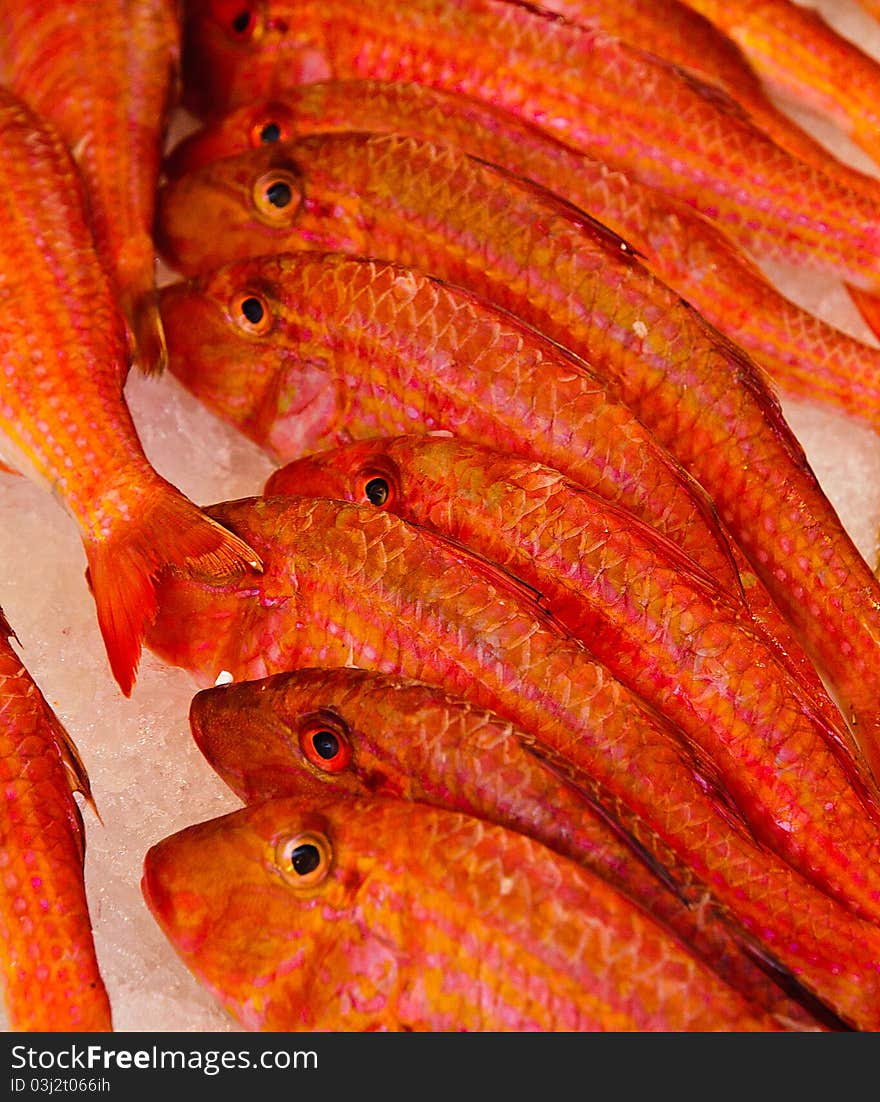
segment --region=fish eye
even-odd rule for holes
[[[391,497],[391,489],[387,479],[381,476],[369,476],[363,484],[363,493],[366,499],[372,504],[378,507],[382,507],[388,503]]]
[[[262,335],[269,331],[272,325],[272,315],[267,302],[263,296],[257,293],[248,291],[237,295],[231,305],[231,316],[240,329],[251,335]]]
[[[249,4],[244,0],[216,0],[211,9],[213,16],[236,41],[250,41],[258,31],[260,22],[258,12],[253,4]]]
[[[302,198],[301,182],[291,173],[280,170],[275,170],[264,174],[255,182],[252,193],[254,204],[259,217],[269,225],[281,227],[291,223],[299,209]]]
[[[252,147],[289,141],[295,136],[296,127],[294,114],[287,105],[282,102],[264,103],[258,115],[252,116],[254,120],[250,132],[250,143]]]
[[[307,760],[324,772],[338,773],[347,767],[351,759],[351,745],[346,725],[336,717],[322,716],[309,717],[299,731],[299,745]]]
[[[286,882],[296,889],[311,889],[322,883],[329,873],[332,861],[332,848],[326,835],[315,831],[304,831],[281,838],[277,843],[275,849],[275,858],[278,869]]]

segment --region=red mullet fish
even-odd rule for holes
[[[880,770],[880,586],[823,493],[763,374],[745,353],[728,342],[667,287],[650,274],[620,238],[550,192],[451,149],[395,136],[336,134],[258,149],[205,166],[169,184],[160,202],[162,235],[172,261],[185,271],[203,270],[238,257],[300,248],[336,250],[412,264],[494,301],[589,361],[625,403],[711,495],[723,521],[833,687],[875,776]]]
[[[346,130],[406,134],[414,138],[452,145],[543,185],[597,218],[631,244],[654,274],[676,290],[724,334],[749,351],[789,393],[832,404],[880,429],[880,351],[829,325],[781,295],[720,229],[686,204],[563,144],[513,115],[480,100],[411,83],[351,80],[314,83],[285,93],[283,100],[249,104],[211,122],[179,144],[165,164],[169,176],[178,176],[211,161],[263,145],[313,133]],[[605,10],[619,12],[618,6],[605,4]]]
[[[603,880],[524,835],[469,816],[405,800],[327,798],[270,800],[175,834],[152,847],[146,855],[142,886],[147,905],[184,962],[246,1029],[276,1031],[778,1031],[781,1027],[755,1010],[663,928]]]
[[[10,643],[13,632],[0,611],[0,779],[2,786],[0,825],[0,947],[0,967],[10,1028],[19,1032],[104,1032],[112,1030],[110,1004],[97,962],[83,877],[84,827],[74,793],[79,791],[91,803],[89,779],[75,746]]]
[[[125,695],[130,694],[140,653],[143,627],[155,608],[153,575],[168,562],[224,575],[260,563],[239,539],[202,514],[183,494],[156,473],[144,454],[123,395],[128,360],[125,321],[96,253],[79,173],[60,137],[8,91],[0,89],[0,192],[8,198],[0,248],[0,297],[7,307],[0,319],[0,453],[14,468],[54,492],[77,523],[85,549],[99,623],[112,671]]]
[[[706,886],[692,885],[684,902],[655,859],[614,823],[572,776],[558,775],[536,749],[534,739],[494,714],[427,684],[348,667],[299,669],[265,678],[207,688],[194,696],[188,717],[195,741],[213,768],[247,804],[278,796],[374,795],[402,797],[480,817],[526,834],[604,877],[662,922],[730,984],[791,1028],[815,1029],[824,1021],[834,1030],[843,1026],[829,1011],[715,902]]]
[[[143,371],[160,371],[165,365],[166,351],[156,301],[155,252],[152,229],[162,147],[169,116],[178,91],[181,29],[177,0],[17,0],[0,6],[0,82],[5,83],[40,116],[54,124],[73,153],[82,172],[89,198],[89,213],[99,255],[105,263],[134,336],[136,361]]]

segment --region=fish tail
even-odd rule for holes
[[[861,316],[874,335],[880,338],[880,294],[853,286],[847,283],[845,287],[852,301],[858,310]]]
[[[215,577],[226,577],[251,569],[262,571],[261,559],[245,542],[205,514],[174,487],[164,483],[162,492],[156,494],[135,520],[114,527],[108,536],[86,542],[88,577],[96,605],[98,621],[113,674],[125,696],[131,696],[145,632],[155,618],[157,607],[155,588],[156,577],[165,567],[176,567]]]
[[[129,321],[134,346],[132,350],[134,361],[143,373],[150,375],[159,375],[166,369],[168,361],[167,344],[159,308],[158,294],[155,287],[151,286],[140,293],[121,296],[123,309]]]

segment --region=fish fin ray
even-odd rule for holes
[[[742,613],[746,597],[740,584],[734,594],[723,587],[714,576],[668,536],[646,522],[638,520],[627,508],[601,498],[593,490],[564,478],[560,483],[568,493],[598,500],[604,512],[617,516],[631,527],[637,527],[640,539],[649,544],[660,560],[671,559],[679,572],[684,575],[688,582],[713,601],[723,603],[727,608]],[[730,541],[715,516],[719,546],[729,545]],[[739,569],[731,552],[730,558],[732,573],[739,578]]]
[[[132,322],[136,337],[136,353],[135,362],[144,373],[150,375],[160,375],[166,370],[168,362],[168,352],[164,330],[155,295],[138,299],[133,309]]]
[[[168,352],[165,334],[159,308],[158,291],[152,286],[139,293],[119,296],[126,316],[129,320],[129,333],[131,344],[132,359],[142,373],[149,375],[161,375],[168,365]]]
[[[845,283],[845,288],[850,298],[864,321],[874,335],[880,338],[880,295],[870,291]]]
[[[247,569],[262,570],[262,561],[246,542],[208,516],[167,482],[164,491],[159,493],[136,521],[102,540],[87,542],[88,577],[97,608],[98,620],[112,671],[125,696],[131,695],[145,631],[155,617],[157,609],[155,579],[162,570],[169,567],[222,577],[240,573]]]
[[[519,741],[524,751],[534,757],[563,784],[572,789],[587,802],[592,809],[655,877],[686,906],[691,902],[689,888],[695,878],[672,853],[650,826],[635,813],[627,810],[626,818],[631,819],[635,829],[629,828],[618,813],[609,809],[609,804],[620,805],[621,801],[603,792],[601,783],[596,781],[552,748],[520,732]],[[658,849],[662,846],[668,855],[665,860],[658,857],[647,843],[640,841],[636,830],[649,835]],[[672,871],[670,865],[678,871],[678,876]]]
[[[438,533],[415,522],[408,521],[411,527],[418,529],[421,535],[442,544],[447,553],[451,552],[462,564],[472,570],[484,580],[504,593],[530,606],[531,612],[541,618],[543,626],[568,639],[574,638],[565,626],[555,617],[542,592],[510,571],[505,567],[451,536]]]
[[[741,951],[791,999],[805,1009],[822,1025],[832,1032],[856,1031],[856,1027],[850,1024],[806,985],[755,937],[742,928],[738,922],[728,914],[724,914],[721,919]]]
[[[49,723],[53,731],[70,790],[73,794],[80,793],[103,827],[103,821],[94,798],[88,773],[74,740],[48,703],[44,701]],[[78,805],[77,810],[80,839],[79,843],[83,859],[85,854],[84,827]]]
[[[20,644],[20,640],[14,630],[9,623],[1,606],[0,609],[0,631],[5,639],[13,639]]]
[[[75,742],[46,699],[39,687],[22,664],[21,668],[27,675],[33,685],[43,713],[48,730],[56,746],[63,766],[68,787],[72,794],[80,793],[101,822],[102,821],[93,797],[89,776]],[[81,854],[84,860],[84,828],[78,806],[73,802],[75,820],[72,824]],[[0,633],[8,640],[13,640],[21,647],[21,641],[9,623],[1,607],[0,609]]]

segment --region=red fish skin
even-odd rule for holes
[[[219,670],[231,671],[237,679],[256,678],[302,666],[354,665],[434,684],[503,715],[520,728],[539,735],[556,762],[570,760],[580,786],[601,785],[592,795],[599,800],[608,792],[617,800],[610,810],[650,853],[658,840],[701,879],[749,932],[822,1000],[858,1030],[880,1027],[880,937],[875,924],[864,922],[803,879],[765,847],[757,847],[726,804],[719,783],[682,760],[681,750],[655,730],[653,736],[631,725],[622,740],[613,733],[628,718],[619,699],[608,707],[607,724],[593,723],[585,741],[576,705],[591,696],[582,683],[575,687],[569,678],[580,657],[568,653],[559,672],[540,663],[535,681],[539,699],[534,709],[525,692],[484,694],[480,680],[470,676],[456,679],[453,665],[436,646],[421,663],[413,646],[398,645],[388,661],[380,658],[380,647],[397,638],[399,613],[361,648],[342,629],[365,577],[362,573],[349,590],[338,618],[331,618],[290,607],[291,579],[274,581],[257,581],[249,587],[208,585],[204,580],[168,575],[161,580],[160,615],[151,632],[148,645],[165,660],[190,670],[202,686],[215,683]],[[225,505],[223,514],[253,512],[246,525],[252,539],[260,511],[284,509],[280,504],[254,502]],[[287,542],[276,521],[270,519],[265,538],[274,544]],[[526,655],[513,662],[517,679],[535,653],[526,641]],[[279,574],[298,567],[294,556],[279,557]],[[600,713],[602,688],[588,706],[594,720]],[[551,722],[561,703],[567,716],[561,728]],[[302,523],[296,522],[292,547],[301,547]],[[405,573],[412,579],[427,577],[423,566]],[[295,626],[287,636],[281,618],[289,616]],[[191,627],[185,636],[178,631],[182,617]],[[443,577],[459,572],[444,561]],[[327,552],[324,537],[314,561]],[[271,554],[266,556],[270,579],[274,568]],[[379,605],[370,593],[370,616]],[[639,834],[641,823],[648,824],[649,833]],[[425,608],[409,600],[407,608]],[[339,570],[324,571],[329,580]]]
[[[858,755],[831,700],[805,690],[778,659],[772,644],[726,593],[694,567],[692,561],[648,526],[570,481],[556,470],[479,444],[421,434],[363,441],[295,460],[270,476],[263,493],[327,497],[376,507],[463,544],[500,565],[541,593],[556,619],[616,676],[716,760],[725,743],[737,744],[742,736],[733,733],[740,722],[757,732],[764,724],[770,741],[784,711],[779,694],[795,698],[865,798],[875,795],[863,786],[851,760]],[[711,733],[716,733],[720,743],[710,747]]]
[[[660,879],[652,860],[631,845],[573,782],[559,778],[533,753],[533,739],[506,721],[434,686],[353,668],[312,668],[204,689],[193,698],[188,717],[193,737],[211,766],[247,805],[280,796],[385,795],[414,800],[485,819],[525,834],[602,876],[664,924],[732,986],[789,1028],[818,1029],[817,1017],[800,1002],[802,990],[789,997],[741,948],[742,931],[732,934],[725,923],[732,921],[704,886],[688,905]],[[316,738],[329,735],[335,740],[335,753],[316,751]],[[775,972],[795,980],[777,961]]]
[[[282,461],[329,444],[411,427],[415,420],[431,431],[454,431],[477,440],[488,438],[503,448],[541,457],[655,525],[736,592],[739,584],[731,550],[704,492],[657,443],[588,364],[509,315],[464,290],[430,279],[418,270],[336,254],[296,253],[238,264],[161,289],[160,304],[169,344],[171,372],[211,409]],[[256,296],[267,314],[255,327],[241,311],[240,302]]]
[[[178,0],[26,0],[5,6],[0,15],[0,79],[40,116],[52,122],[73,152],[85,180],[89,197],[90,217],[98,251],[110,274],[133,334],[136,363],[146,372],[159,372],[165,367],[166,351],[156,300],[156,251],[151,237],[163,144],[180,79],[181,29]]]
[[[10,1029],[17,1032],[106,1032],[112,1030],[111,1008],[96,955],[83,877],[84,829],[74,792],[79,791],[91,802],[88,777],[72,741],[10,643],[11,629],[0,611],[0,781],[3,793],[0,827],[0,867],[4,870],[0,895],[0,971]]]
[[[546,463],[637,515],[679,544],[730,592],[742,599],[833,725],[841,721],[811,663],[767,591],[733,542],[718,533],[714,509],[670,467],[668,455],[583,362],[462,288],[440,284],[417,271],[361,258],[303,252],[249,259],[162,289],[161,304],[173,373],[211,409],[281,460],[349,439],[411,431],[414,421],[429,431],[447,431]],[[264,313],[257,326],[242,312],[241,303],[254,298]]]
[[[175,834],[152,847],[146,855],[142,888],[149,909],[185,963],[245,1027],[252,1030],[321,1031],[780,1031],[781,1026],[757,1012],[645,913],[588,871],[523,835],[479,819],[409,801],[338,798],[304,801],[293,799],[267,801]],[[286,853],[305,837],[326,856],[312,875],[319,881],[300,888]]]
[[[278,96],[285,88],[318,80],[367,78],[419,83],[484,99],[545,129],[564,142],[628,172],[645,184],[671,193],[720,224],[752,254],[826,273],[865,290],[880,291],[880,209],[876,200],[805,163],[777,145],[716,90],[665,61],[609,35],[513,0],[416,0],[390,11],[377,0],[321,0],[321,4],[279,0],[248,9],[250,20],[243,32],[235,31],[229,6],[217,0],[200,0],[187,6],[185,27],[184,68],[189,107],[197,113],[216,114],[245,102]]]
[[[880,899],[873,857],[880,840],[880,826],[814,728],[806,732],[786,700],[770,745],[752,730],[713,760],[661,718],[647,713],[636,698],[518,587],[511,590],[507,574],[492,573],[501,589],[487,581],[487,560],[474,561],[462,549],[383,512],[327,499],[253,498],[211,507],[209,513],[243,536],[262,556],[267,573],[249,585],[197,585],[182,575],[166,574],[159,582],[159,612],[146,640],[158,657],[190,670],[204,686],[226,670],[234,680],[252,679],[304,665],[355,665],[438,684],[504,716],[595,780],[672,845],[657,822],[656,798],[647,791],[662,783],[664,800],[693,809],[700,782],[712,786],[715,800],[730,799],[752,833],[807,878],[856,913],[876,922]],[[671,795],[682,784],[692,789],[686,798]],[[682,773],[683,758],[695,754],[690,771]],[[189,623],[191,636],[180,638],[179,623]]]
[[[214,120],[179,143],[165,163],[168,176],[177,177],[201,165],[268,143],[267,133],[282,141],[313,133],[346,130],[405,133],[414,138],[452,145],[537,182],[588,212],[631,243],[652,272],[694,305],[711,323],[755,357],[789,393],[830,404],[875,426],[880,425],[880,352],[785,299],[720,229],[687,205],[553,139],[550,135],[483,101],[416,84],[362,80],[316,82],[285,93],[283,100],[248,104]],[[603,12],[620,13],[620,5],[603,5]]]
[[[880,64],[853,41],[837,33],[819,13],[787,0],[737,0],[731,3],[719,3],[714,0],[687,0],[688,6],[703,15],[739,46],[763,81],[778,97],[806,108],[834,122],[880,164],[880,143],[877,138],[880,119],[877,98],[880,93]]]
[[[587,26],[593,26],[668,60],[692,73],[702,81],[715,84],[743,108],[748,118],[783,148],[799,158],[833,176],[846,186],[877,194],[877,179],[836,158],[827,147],[804,130],[774,104],[766,90],[767,69],[760,76],[735,40],[719,27],[710,10],[726,12],[721,18],[729,18],[731,10],[743,5],[720,5],[711,0],[684,0],[620,0],[612,5],[590,0],[545,0],[541,7]],[[783,38],[786,34],[777,26],[773,29]],[[779,61],[778,48],[773,59]]]
[[[125,695],[130,694],[140,653],[143,626],[155,606],[153,575],[164,563],[191,564],[222,574],[259,566],[258,560],[237,538],[203,515],[184,495],[155,472],[145,456],[122,393],[128,358],[125,323],[95,250],[78,171],[60,137],[7,90],[0,91],[0,187],[10,199],[0,255],[0,298],[9,305],[0,324],[0,363],[4,372],[0,398],[0,449],[6,462],[54,493],[77,524],[83,541],[99,622],[112,671]]]
[[[224,159],[169,184],[159,204],[163,238],[178,267],[190,271],[222,264],[237,257],[296,249],[331,249],[411,264],[490,299],[588,360],[636,415],[710,494],[724,523],[828,681],[875,776],[880,772],[880,654],[880,584],[839,521],[760,368],[619,246],[620,240],[550,193],[451,149],[400,137],[338,134],[312,137]],[[288,181],[291,198],[272,227],[259,207],[274,182]]]

